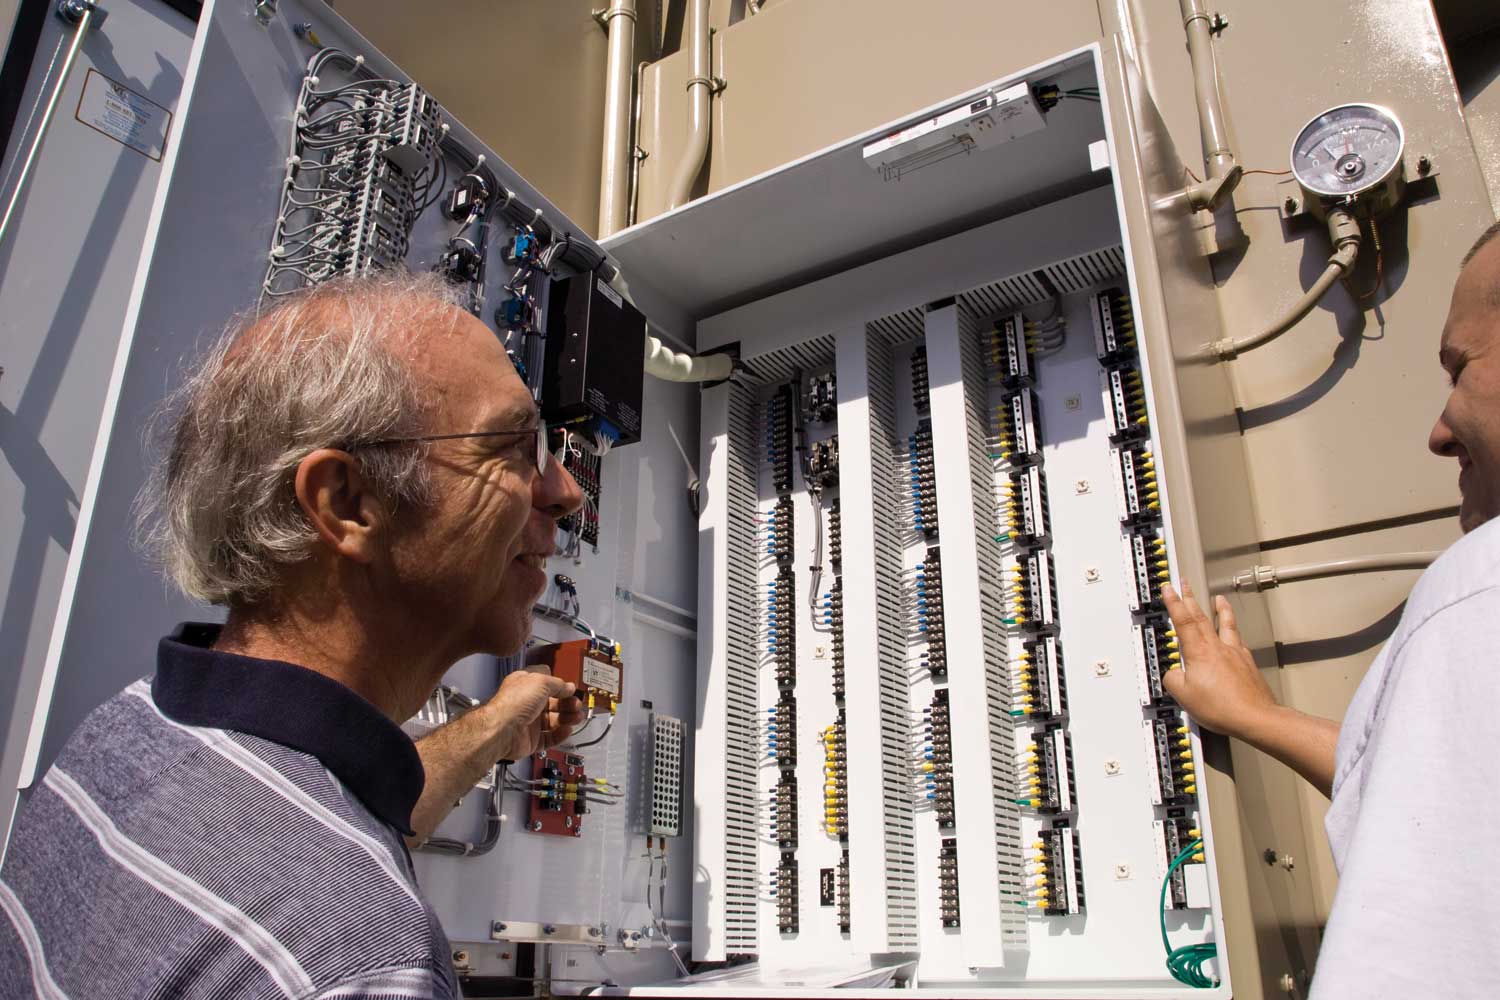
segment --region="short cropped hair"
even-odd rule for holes
[[[453,287],[436,275],[391,271],[367,277],[335,280],[279,298],[266,311],[237,318],[187,371],[181,385],[166,401],[155,422],[158,458],[137,503],[137,536],[180,590],[191,598],[232,608],[254,606],[274,594],[288,567],[309,558],[318,537],[294,497],[295,472],[303,457],[320,448],[354,448],[377,440],[422,434],[428,396],[418,378],[390,347],[394,335],[442,320],[457,300]],[[431,502],[422,444],[360,450],[360,470],[369,486],[394,511]]]
[[[1470,263],[1484,247],[1500,234],[1500,221],[1496,221],[1486,228],[1462,259],[1460,269]]]

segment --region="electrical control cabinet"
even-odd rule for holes
[[[1235,808],[1204,775],[1200,736],[1161,684],[1183,661],[1160,600],[1163,583],[1205,578],[1205,552],[1231,535],[1199,518],[1190,467],[1234,468],[1183,419],[1186,406],[1212,409],[1212,391],[1173,368],[1169,323],[1196,294],[1179,263],[1185,220],[1164,210],[1162,152],[1140,144],[1151,113],[1119,52],[1090,46],[982,88],[596,244],[322,3],[284,0],[265,21],[213,0],[205,8],[129,309],[48,667],[67,698],[38,712],[36,761],[43,767],[81,714],[142,671],[97,669],[199,610],[172,602],[117,530],[142,479],[136,434],[178,360],[233,310],[322,276],[402,264],[446,273],[564,428],[549,442],[588,498],[561,526],[531,650],[456,664],[414,734],[492,695],[509,670],[548,668],[581,686],[592,718],[566,745],[491,772],[415,856],[422,885],[455,945],[458,973],[566,993],[788,997],[905,988],[932,997],[1228,997],[1230,964],[1255,960],[1253,938],[1228,939],[1212,828]],[[345,53],[322,73],[375,107],[378,144],[337,171],[363,194],[291,225],[284,200],[298,185],[288,143],[356,127],[357,113],[307,125],[292,113],[317,95],[309,66],[327,48]],[[860,152],[872,139],[993,95],[1046,83],[1103,96],[1030,107],[1044,125],[894,172],[868,170]],[[706,387],[639,378],[646,325],[652,333],[703,352],[734,350],[741,362],[732,380]],[[1196,992],[1169,974],[1161,937],[1173,947],[1216,946],[1202,971],[1218,985]]]

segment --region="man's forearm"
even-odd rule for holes
[[[416,742],[426,775],[426,782],[420,798],[413,810],[412,825],[416,835],[414,842],[419,843],[429,837],[456,804],[495,764],[510,741],[507,728],[490,718],[492,707],[486,704],[475,708]]]
[[[1255,719],[1238,736],[1246,742],[1290,767],[1330,798],[1335,764],[1335,752],[1339,730],[1338,723],[1282,706],[1276,706]]]

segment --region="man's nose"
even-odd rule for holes
[[[1429,434],[1428,445],[1429,450],[1440,457],[1455,457],[1458,442],[1447,422],[1445,409],[1437,418]]]
[[[533,489],[533,506],[544,511],[555,520],[565,517],[578,511],[583,505],[584,495],[578,483],[561,460],[548,461],[545,473],[535,478]]]

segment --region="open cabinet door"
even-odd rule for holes
[[[0,622],[0,692],[0,785],[13,791],[23,771],[37,696],[49,701],[53,676],[46,668],[70,553],[81,541],[79,503],[86,490],[115,353],[163,163],[176,149],[178,101],[195,26],[192,19],[160,0],[118,0],[81,28],[58,14],[57,3],[39,2],[27,6],[6,57],[6,71],[20,76],[17,110],[4,163],[0,205],[6,220],[0,243],[0,481],[0,566],[5,567],[5,610]],[[9,800],[0,810],[0,843],[9,829]]]
[[[112,369],[97,387],[99,437],[86,487],[80,490],[78,524],[32,716],[24,705],[17,729],[30,732],[19,782],[24,787],[40,775],[87,712],[138,678],[153,673],[156,642],[179,621],[220,617],[221,611],[193,605],[172,591],[149,560],[132,545],[133,505],[147,474],[143,433],[178,378],[183,363],[240,312],[255,308],[262,287],[286,171],[299,88],[318,45],[337,46],[363,56],[368,71],[401,82],[405,75],[320,2],[284,2],[278,5],[208,0],[183,75],[182,89],[151,210],[136,238],[142,248],[128,297],[117,304],[124,318]],[[458,123],[446,117],[448,137],[481,157],[516,205],[530,206],[562,232],[577,231],[557,209]],[[405,263],[414,270],[433,269],[457,226],[434,206],[417,214]],[[501,259],[502,229],[497,218],[480,284],[491,293],[483,317],[493,314],[509,272]],[[443,195],[467,167],[449,162]]]
[[[1274,690],[1280,690],[1269,616],[1259,595],[1234,595],[1228,581],[1257,551],[1252,502],[1231,386],[1224,367],[1189,360],[1206,343],[1221,337],[1221,318],[1211,270],[1197,230],[1210,220],[1189,210],[1184,193],[1185,168],[1141,76],[1116,36],[1103,50],[1101,81],[1108,125],[1116,152],[1115,187],[1144,345],[1157,378],[1153,387],[1165,476],[1178,500],[1173,509],[1180,568],[1203,597],[1230,591],[1240,628]],[[1305,989],[1319,941],[1310,876],[1282,865],[1268,866],[1262,857],[1268,848],[1294,857],[1307,855],[1294,774],[1246,746],[1204,733],[1226,937],[1235,996],[1270,996],[1281,990],[1285,974]]]

